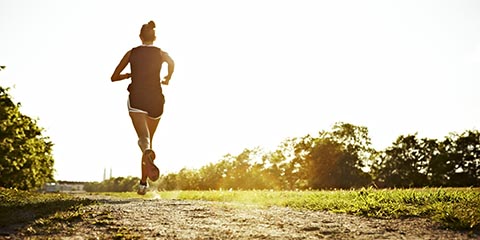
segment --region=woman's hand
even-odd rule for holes
[[[170,84],[169,83],[170,77],[167,76],[165,77],[164,78],[161,82],[161,84],[166,85]]]
[[[123,79],[127,79],[131,77],[131,74],[129,73],[125,73],[127,74],[123,74],[121,75]]]

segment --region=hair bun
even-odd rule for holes
[[[149,20],[148,25],[151,29],[154,29],[156,26],[154,21],[150,21]]]

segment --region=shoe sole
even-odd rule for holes
[[[159,176],[159,170],[157,166],[155,165],[153,161],[155,160],[156,156],[154,151],[149,149],[146,149],[143,155],[143,160],[146,165],[147,169],[147,176],[151,181],[155,181],[158,180]]]

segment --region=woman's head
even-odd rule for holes
[[[156,40],[155,31],[155,25],[154,21],[150,21],[146,24],[143,24],[140,33],[140,37],[143,43],[144,42],[152,42]]]

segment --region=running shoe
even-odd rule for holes
[[[148,184],[143,185],[145,184],[140,183],[137,191],[137,194],[141,195],[145,195],[147,191],[148,186],[146,185]]]
[[[148,178],[152,181],[154,181],[158,180],[159,176],[159,171],[158,167],[154,164],[154,161],[156,157],[154,150],[148,149],[144,151],[142,158],[143,164],[146,165],[147,173]]]

